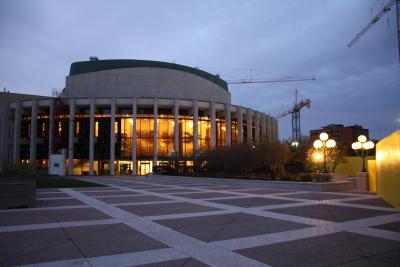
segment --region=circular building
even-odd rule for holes
[[[74,175],[144,175],[151,172],[153,168],[173,155],[177,156],[188,165],[193,164],[193,155],[202,151],[245,143],[255,143],[278,139],[278,125],[276,119],[263,113],[244,107],[232,105],[227,83],[217,76],[198,69],[171,63],[141,60],[100,60],[91,57],[91,61],[72,62],[69,75],[66,79],[66,86],[62,93],[51,98],[29,95],[2,93],[0,117],[3,127],[0,134],[0,159],[17,162],[35,162],[39,168],[48,169],[50,173]]]

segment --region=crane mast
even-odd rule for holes
[[[300,110],[305,107],[310,108],[311,104],[311,100],[309,99],[298,100],[298,90],[296,89],[294,93],[295,97],[294,103],[292,108],[289,110],[278,115],[277,118],[280,118],[290,114],[292,115],[292,146],[297,147],[300,145],[301,137]]]

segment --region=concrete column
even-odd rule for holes
[[[132,142],[132,175],[136,175],[136,160],[137,162],[136,155],[136,127],[137,109],[137,100],[135,96],[132,100]]]
[[[199,143],[198,138],[198,102],[199,101],[195,100],[193,102],[193,137],[194,153],[195,155],[198,151],[198,147]]]
[[[275,137],[276,139],[275,135],[276,131],[275,133],[275,121],[273,117],[270,118],[271,122],[271,140],[274,141],[276,140]]]
[[[158,99],[156,98],[154,98],[153,115],[154,113],[154,137],[153,156],[153,166],[157,166],[158,157],[158,124],[157,120],[158,116]]]
[[[70,99],[69,101],[69,105],[70,113],[69,122],[68,151],[68,157],[69,161],[68,168],[68,174],[69,176],[73,175],[73,168],[74,148],[74,134],[75,118],[74,120],[75,114],[75,99]]]
[[[267,135],[266,130],[267,132],[266,127],[266,116],[263,112],[261,115],[261,142],[265,142],[267,141],[266,138],[266,133]]]
[[[50,168],[52,163],[51,160],[51,156],[53,153],[54,132],[55,117],[54,112],[54,99],[52,99],[50,100],[49,113],[49,125],[48,136],[49,140],[48,145],[48,172],[50,172]]]
[[[255,127],[255,143],[260,143],[260,113],[258,112],[254,112],[254,117],[255,123],[254,121]]]
[[[271,118],[268,114],[266,117],[266,123],[267,137],[267,141],[272,141],[272,137],[271,124]]]
[[[179,104],[177,99],[175,99],[174,102],[174,149],[176,153],[176,155],[179,155]]]
[[[9,146],[9,130],[10,126],[9,117],[10,104],[8,103],[2,103],[4,104],[0,104],[1,111],[0,124],[3,127],[0,127],[0,162],[9,162],[8,148]],[[0,167],[0,171],[3,171],[3,164],[1,164]]]
[[[30,143],[30,162],[34,164],[36,163],[36,154],[37,134],[37,112],[38,104],[37,100],[32,100],[31,113],[31,125],[30,130],[31,134]]]
[[[210,104],[210,109],[209,109],[211,120],[211,149],[214,149],[216,146],[216,115],[215,104],[216,103],[212,102]]]
[[[236,117],[237,121],[238,137],[237,136],[238,142],[238,144],[243,144],[243,113],[241,108],[239,107],[237,107]]]
[[[14,131],[13,150],[13,163],[15,164],[20,162],[20,152],[21,126],[21,105],[22,105],[21,101],[17,101],[15,102],[14,121]]]
[[[89,135],[89,175],[94,175],[94,148],[95,128],[95,98],[91,98],[90,101],[90,108]]]
[[[116,104],[116,100],[114,96],[111,101],[111,114],[110,133],[110,175],[113,176],[115,175],[115,170],[114,172],[115,164],[114,165],[115,158],[115,132],[114,132]]]
[[[225,104],[225,110],[226,128],[226,146],[229,147],[231,146],[231,119],[230,104]]]
[[[247,144],[251,144],[252,142],[253,137],[252,136],[252,113],[253,113],[251,109],[249,108],[247,108],[246,112],[247,128]]]

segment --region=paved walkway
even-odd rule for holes
[[[140,177],[93,177],[88,180],[110,185],[110,187],[38,190],[39,207],[34,209],[0,210],[0,266],[26,265],[33,266],[242,266],[400,266],[400,214],[374,194],[356,192],[326,193],[269,189],[258,186],[246,187],[219,184],[209,178],[190,180],[179,178],[158,176],[150,178]]]

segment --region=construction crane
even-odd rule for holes
[[[295,97],[294,103],[292,108],[289,110],[278,115],[277,118],[281,118],[287,115],[292,114],[292,146],[297,148],[300,144],[301,138],[300,114],[300,110],[305,107],[310,108],[311,104],[311,100],[309,99],[305,99],[299,100],[298,97],[298,90],[296,89],[294,93]]]
[[[292,145],[297,148],[300,144],[301,135],[300,118],[300,110],[305,107],[310,108],[311,100],[307,99],[298,101],[298,92],[299,91],[295,90],[295,99],[294,103],[293,108],[277,116],[276,118],[280,118],[292,113]],[[317,79],[314,76],[298,77],[287,76],[283,78],[254,79],[246,80],[247,79],[233,80],[227,81],[228,84],[240,84],[261,83],[289,82],[306,81],[313,81]]]
[[[308,81],[315,80],[317,79],[313,76],[300,77],[286,76],[286,77],[280,78],[276,78],[256,79],[247,79],[231,80],[227,80],[227,83],[230,84],[241,84],[260,83],[266,83],[285,82],[289,82]]]
[[[398,43],[399,53],[400,51],[400,0],[390,0],[387,4],[383,6],[383,7],[369,22],[360,32],[356,34],[356,35],[351,41],[348,45],[349,48],[353,46],[370,28],[374,25],[389,11],[390,11],[394,4],[395,6],[396,4],[397,23]]]

